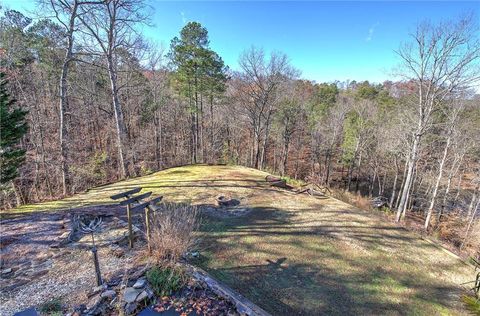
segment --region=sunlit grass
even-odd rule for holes
[[[274,315],[355,314],[374,315],[457,315],[466,313],[461,297],[464,293],[460,284],[473,279],[473,268],[462,263],[458,258],[423,240],[417,235],[385,221],[374,212],[363,211],[336,199],[320,199],[269,186],[265,181],[266,173],[253,169],[236,166],[211,166],[197,165],[169,169],[146,176],[99,187],[63,200],[24,206],[11,212],[48,211],[93,204],[112,203],[109,196],[139,186],[145,191],[152,191],[154,196],[163,195],[166,202],[190,202],[196,204],[213,204],[218,195],[229,195],[240,200],[241,206],[253,209],[247,216],[228,218],[204,218],[201,233],[202,243],[197,264]]]

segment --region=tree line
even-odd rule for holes
[[[39,2],[38,6],[44,17],[35,20],[16,11],[4,9],[0,21],[0,66],[9,84],[2,84],[15,103],[5,101],[4,108],[23,109],[28,127],[15,148],[25,155],[16,178],[2,176],[1,204],[5,208],[70,195],[97,185],[178,165],[194,163],[228,163],[245,165],[369,197],[383,196],[398,222],[411,213],[421,215],[425,231],[438,226],[443,219],[457,213],[466,240],[478,220],[480,197],[480,98],[478,94],[480,47],[474,16],[468,15],[437,24],[421,23],[397,51],[399,65],[395,70],[398,80],[375,84],[357,81],[321,83],[303,79],[286,54],[277,51],[269,53],[258,47],[247,48],[239,57],[239,70],[230,70],[218,54],[210,48],[207,28],[196,22],[187,23],[166,49],[147,41],[140,33],[142,25],[149,23],[148,9],[141,0],[61,0]],[[2,157],[2,170],[9,162]],[[2,117],[2,136],[5,131]]]

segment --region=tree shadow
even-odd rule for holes
[[[435,277],[434,271],[426,271],[419,267],[419,259],[407,255],[392,257],[392,253],[407,247],[417,248],[420,259],[423,251],[437,251],[435,246],[425,242],[401,228],[375,221],[369,221],[368,217],[350,222],[340,221],[340,213],[319,206],[315,211],[322,214],[322,220],[304,219],[299,212],[312,212],[309,208],[292,211],[275,208],[254,208],[247,216],[225,219],[208,216],[201,228],[203,235],[203,250],[206,254],[196,262],[215,277],[229,285],[273,315],[390,315],[437,314],[445,310],[458,311],[458,299],[464,291],[458,284]],[[456,271],[458,265],[454,262],[438,264],[439,271]],[[346,210],[344,214],[359,215],[353,210]]]

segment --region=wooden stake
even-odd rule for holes
[[[146,232],[147,244],[149,253],[151,252],[150,235],[150,208],[149,206],[145,208],[145,218]]]
[[[134,240],[134,238],[132,228],[132,219],[130,207],[130,204],[128,204],[127,207],[127,212],[128,224],[129,240],[129,244],[130,248],[133,248]]]

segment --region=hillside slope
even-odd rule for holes
[[[197,204],[213,204],[218,195],[230,195],[240,201],[240,206],[251,210],[247,215],[238,217],[211,216],[203,220],[201,255],[196,263],[274,315],[357,314],[407,315],[466,314],[459,299],[465,289],[459,284],[473,280],[473,269],[415,234],[383,221],[372,212],[363,211],[335,199],[319,199],[285,190],[271,188],[264,181],[266,173],[257,170],[236,166],[208,166],[199,165],[169,169],[147,176],[100,187],[64,200],[20,207],[14,213],[68,208],[112,202],[108,196],[138,186],[157,195],[163,195],[165,201],[187,202]]]

